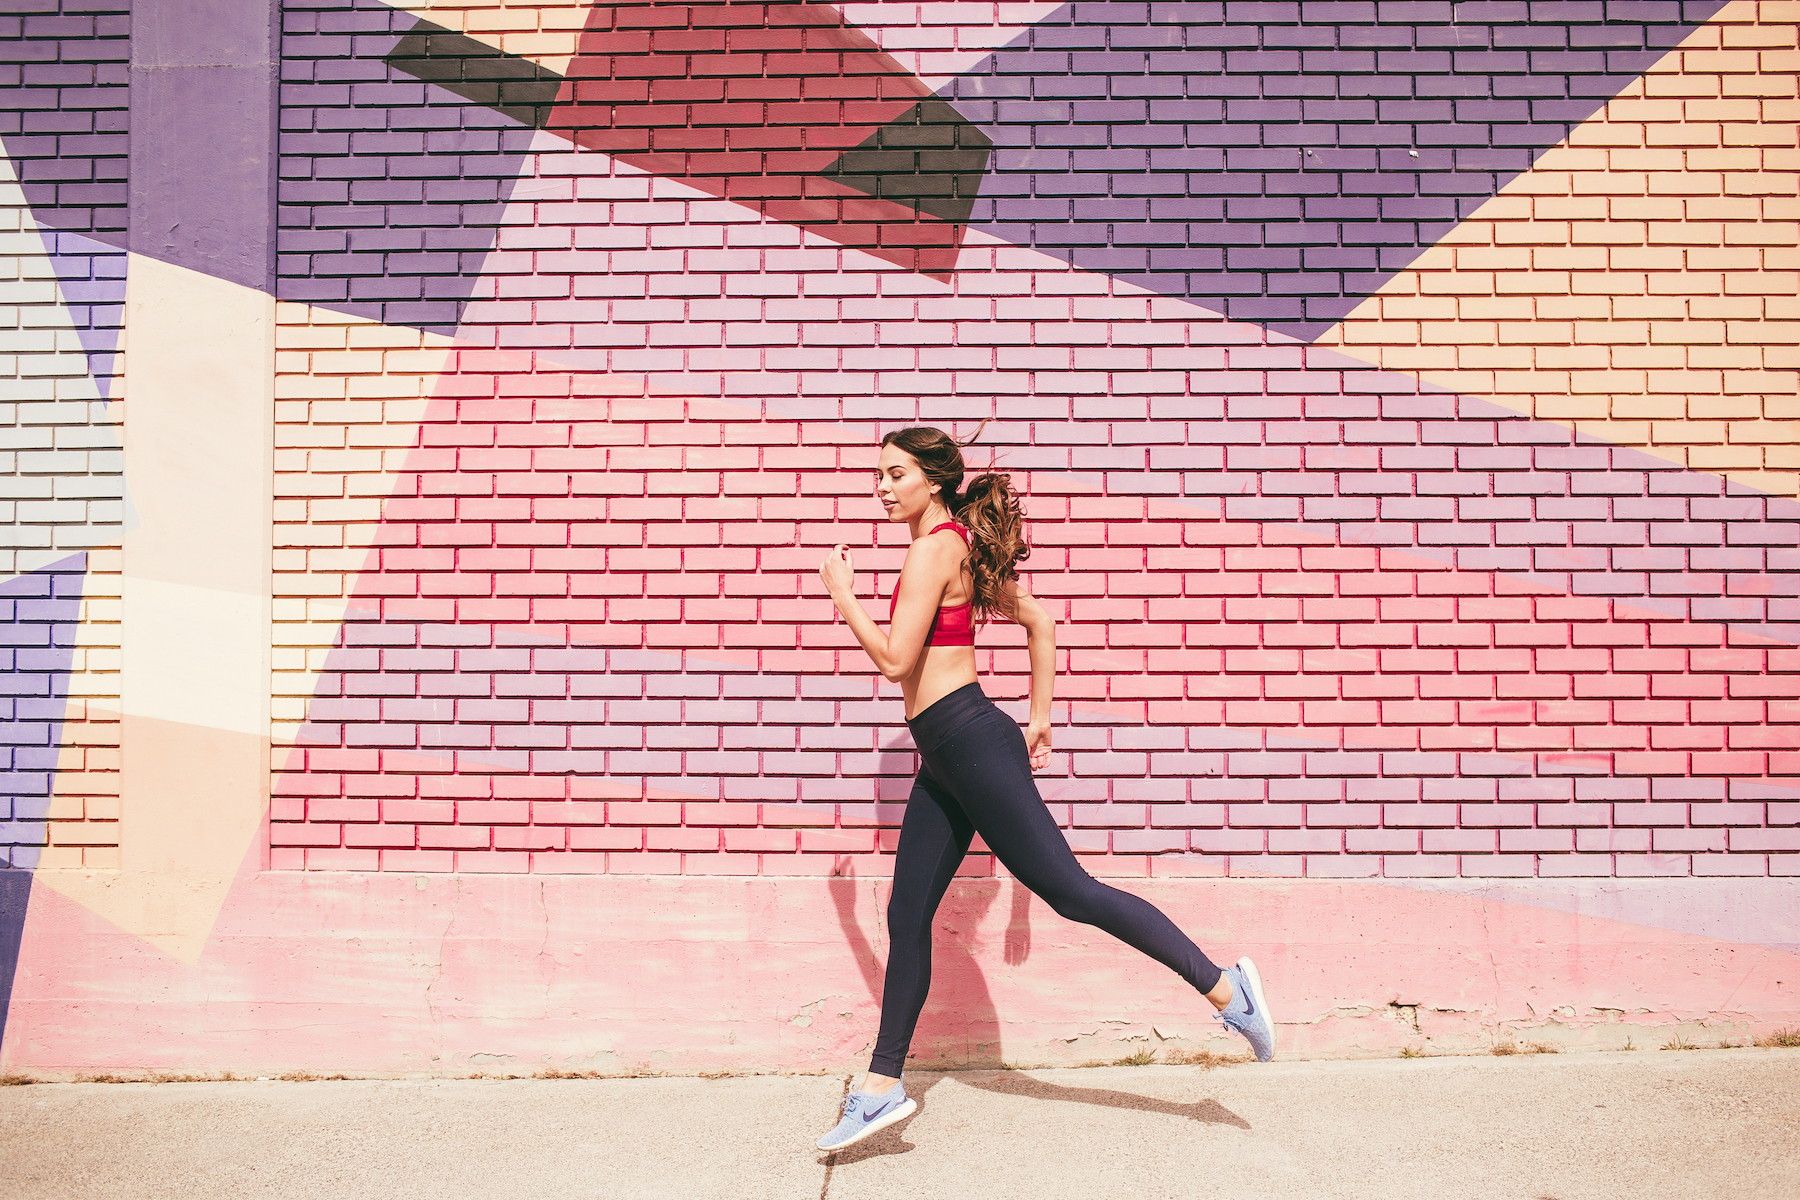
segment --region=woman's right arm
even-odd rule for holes
[[[1055,672],[1055,621],[1039,602],[1031,596],[1019,580],[1010,585],[1010,608],[1013,619],[1025,629],[1031,674],[1029,717],[1025,735],[1033,769],[1040,770],[1048,766],[1051,749],[1051,710]]]
[[[948,544],[955,538],[925,539],[910,546],[896,588],[895,607],[887,634],[883,634],[854,595],[853,565],[847,546],[837,545],[821,566],[820,573],[837,608],[880,673],[890,682],[902,682],[916,670],[945,588],[955,569]]]

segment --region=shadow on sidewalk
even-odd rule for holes
[[[1250,1130],[1250,1123],[1212,1098],[1181,1104],[1128,1092],[1107,1089],[1063,1086],[1014,1072],[983,1077],[958,1076],[957,1082],[973,1088],[997,1094],[1172,1115],[1205,1124],[1224,1125]],[[821,1154],[816,1161],[827,1168],[843,1167],[872,1158],[907,1153],[916,1147],[904,1138],[905,1129],[925,1111],[924,1098],[931,1089],[943,1081],[941,1077],[924,1081],[918,1092],[909,1092],[920,1104],[918,1112],[848,1149]]]
[[[1211,1098],[1182,1104],[1126,1092],[1095,1088],[1069,1087],[1050,1083],[1022,1074],[1009,1073],[985,1078],[960,1078],[957,1082],[985,1091],[1042,1100],[1069,1102],[1173,1115],[1208,1124],[1228,1125],[1247,1130],[1251,1128],[1248,1122]]]

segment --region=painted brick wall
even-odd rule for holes
[[[845,31],[819,6],[604,6],[574,29],[567,8],[444,4],[402,12],[371,2],[287,7],[276,561],[276,749],[271,863],[289,869],[879,875],[914,765],[897,701],[835,621],[813,570],[833,542],[857,547],[865,597],[887,595],[904,549],[866,492],[879,431],[915,421],[973,430],[1030,496],[1030,584],[1061,618],[1057,754],[1042,791],[1090,869],[1112,875],[1443,876],[1793,874],[1800,864],[1795,745],[1800,736],[1800,516],[1791,475],[1795,5],[1457,6],[1273,5],[1032,8],[856,6]],[[984,169],[959,156],[892,169],[865,204],[845,195],[836,154],[965,152],[975,130],[998,148]],[[990,693],[1016,706],[1024,690],[1021,638],[994,628],[979,639]],[[766,151],[775,128],[813,130],[827,165]],[[930,94],[955,112],[899,118],[854,104]],[[686,80],[678,97],[581,92],[647,77]],[[800,178],[826,178],[830,212],[786,210]],[[732,114],[724,79],[775,95]],[[787,31],[767,44],[721,41],[722,30]],[[803,120],[780,105],[836,95]],[[593,130],[644,129],[636,150]],[[426,36],[464,73],[445,77]]]
[[[1566,143],[1550,149],[1530,173],[1385,285],[1321,341],[1372,363],[1415,371],[1441,386],[1562,424],[1595,437],[1784,496],[1800,489],[1796,457],[1796,279],[1800,277],[1800,153],[1796,153],[1794,77],[1800,63],[1791,16],[1786,20],[1718,21],[1700,29],[1611,100]]]
[[[126,61],[129,53],[127,4],[50,0],[7,5],[0,21],[0,242],[0,438],[0,604],[7,636],[0,657],[0,733],[7,762],[0,770],[0,852],[13,867],[116,866],[118,806],[117,637],[123,473],[113,400],[117,398],[124,283]]]

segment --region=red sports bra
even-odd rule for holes
[[[971,601],[962,605],[950,607],[940,607],[926,636],[924,646],[973,646],[974,630]],[[928,531],[927,537],[944,529],[953,529],[968,545],[969,535],[966,529],[956,522],[946,522]],[[896,590],[890,601],[890,624],[897,602],[897,581]]]

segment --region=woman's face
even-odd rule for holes
[[[916,458],[892,444],[882,447],[876,473],[875,494],[883,505],[891,522],[906,522],[926,511],[937,497],[939,486],[929,482]]]

